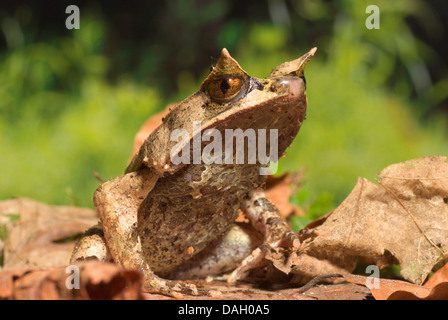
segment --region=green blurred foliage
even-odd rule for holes
[[[61,38],[54,44],[33,43],[3,54],[0,70],[0,103],[1,119],[0,124],[1,166],[0,192],[2,199],[14,196],[26,196],[50,203],[90,206],[93,193],[99,183],[92,174],[95,170],[106,180],[123,172],[132,148],[133,136],[143,121],[153,112],[160,101],[155,90],[124,78],[115,85],[109,84],[105,76],[108,68],[108,60],[100,54],[103,25],[96,19],[84,19],[82,28],[71,37]]]
[[[319,0],[287,1],[276,0],[254,6],[254,2],[196,1],[193,7],[189,1],[158,2],[150,13],[133,7],[131,23],[148,24],[136,33],[145,40],[137,39],[129,25],[113,23],[121,20],[101,13],[101,6],[81,6],[81,30],[53,32],[46,38],[31,30],[32,22],[24,23],[23,6],[16,10],[13,16],[23,28],[23,40],[9,35],[8,50],[0,51],[0,135],[1,157],[0,198],[27,196],[49,203],[91,206],[93,192],[99,183],[91,173],[96,170],[105,180],[121,174],[125,168],[132,148],[133,136],[148,116],[164,107],[168,102],[179,101],[198,89],[213,60],[209,56],[219,57],[220,49],[225,46],[251,76],[264,77],[278,64],[298,57],[314,46],[318,46],[318,52],[306,68],[307,90],[309,104],[308,115],[296,140],[279,164],[281,172],[307,168],[303,189],[291,200],[307,209],[307,216],[293,221],[296,229],[330,210],[345,198],[361,175],[373,180],[378,172],[389,164],[426,155],[446,155],[447,144],[446,116],[434,108],[447,99],[448,77],[431,72],[444,63],[437,50],[415,36],[408,22],[409,17],[426,25],[428,17],[437,22],[435,10],[421,1],[378,2],[381,12],[381,30],[368,30],[365,25],[367,1],[345,0],[330,2]],[[3,23],[3,34],[14,34],[14,22],[7,29]]]

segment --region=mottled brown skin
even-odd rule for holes
[[[101,185],[95,194],[94,202],[99,214],[104,232],[104,242],[97,245],[107,246],[114,261],[126,267],[141,269],[145,275],[147,289],[175,296],[177,292],[198,294],[194,287],[163,279],[209,246],[214,245],[231,230],[239,209],[243,210],[256,230],[263,234],[264,242],[261,248],[274,247],[288,239],[293,243],[297,239],[278,215],[275,206],[265,198],[262,189],[266,176],[260,174],[260,164],[175,164],[170,162],[170,153],[181,150],[185,146],[170,140],[170,132],[181,127],[189,132],[191,141],[193,137],[193,121],[202,121],[201,133],[211,128],[224,132],[225,129],[267,129],[278,129],[278,155],[281,156],[296,136],[305,117],[307,104],[305,92],[304,66],[314,54],[315,49],[296,60],[279,65],[266,79],[251,78],[223,48],[221,57],[198,91],[174,107],[163,120],[163,124],[151,133],[130,163],[125,174]],[[258,264],[263,258],[262,250],[258,249],[246,258],[234,272],[230,280],[235,281],[244,271]],[[86,258],[85,253],[75,250],[71,261]],[[189,150],[193,155],[193,142]],[[87,237],[82,241],[89,241]]]

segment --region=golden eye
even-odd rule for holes
[[[216,79],[210,81],[207,87],[208,93],[212,99],[221,102],[228,102],[236,100],[242,97],[245,92],[245,83],[239,78],[224,78],[222,79]]]

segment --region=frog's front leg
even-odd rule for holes
[[[289,228],[287,224],[279,214],[277,208],[265,195],[262,189],[255,189],[243,203],[242,209],[254,228],[264,235],[264,243],[254,250],[249,256],[244,259],[238,268],[231,273],[227,280],[230,283],[235,283],[246,271],[260,266],[264,264],[264,259],[265,255],[270,248],[282,247],[291,248],[297,248],[301,245],[296,233]]]
[[[101,226],[94,227],[81,238],[72,255],[72,262],[95,258],[101,261],[105,261],[107,254],[98,254],[94,252],[106,252],[112,256],[114,262],[126,268],[140,270],[144,276],[144,287],[149,291],[163,294],[178,298],[182,297],[182,294],[199,295],[216,295],[215,291],[198,290],[195,285],[182,283],[161,278],[154,273],[145,261],[139,236],[137,230],[137,214],[139,207],[149,191],[151,191],[158,178],[150,169],[145,168],[116,178],[103,183],[96,191],[94,197],[94,203],[101,221]],[[92,251],[92,246],[98,246],[97,250]]]
[[[181,298],[183,293],[194,295],[209,293],[198,289],[193,285],[185,284],[170,280],[166,280],[157,276],[145,263],[143,258],[139,252],[135,250],[130,250],[125,257],[121,256],[122,265],[127,268],[140,270],[144,276],[144,287],[149,290],[177,298]],[[70,261],[72,263],[78,263],[84,261],[96,260],[100,262],[104,262],[111,261],[110,252],[105,240],[103,230],[100,224],[99,224],[87,230],[77,243],[72,254]],[[141,245],[131,242],[128,245],[137,247]]]

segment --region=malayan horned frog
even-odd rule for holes
[[[233,283],[246,271],[260,264],[267,248],[282,246],[296,247],[300,245],[296,236],[278,214],[276,207],[264,196],[263,189],[269,163],[261,160],[270,151],[270,161],[276,161],[293,141],[305,118],[307,102],[305,91],[304,68],[315,52],[314,48],[298,59],[278,65],[265,80],[249,76],[225,49],[198,91],[175,106],[163,120],[162,124],[149,135],[127,168],[125,174],[101,184],[95,193],[94,200],[101,223],[87,232],[74,249],[72,262],[94,258],[104,261],[110,259],[126,268],[140,269],[144,274],[146,289],[178,297],[183,293],[196,294],[213,294],[198,290],[192,285],[170,279],[200,277],[234,270],[227,280]],[[246,227],[234,223],[240,209],[246,215],[256,233],[261,234],[261,240]],[[238,251],[239,240],[249,243],[249,251]],[[236,137],[242,133],[242,140]]]

